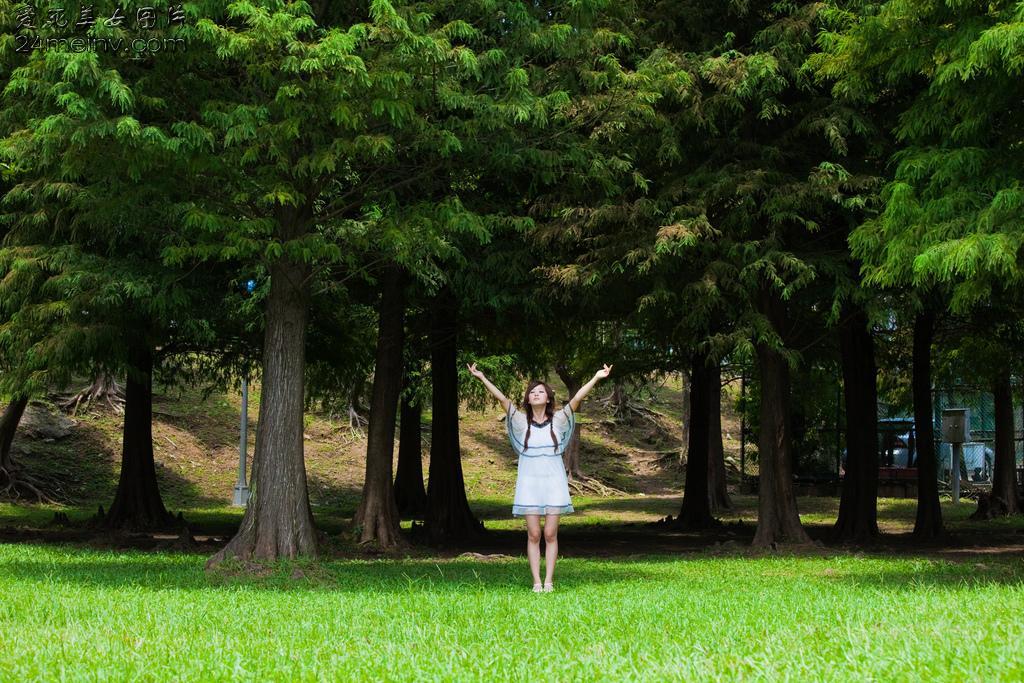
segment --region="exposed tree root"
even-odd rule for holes
[[[1011,515],[1011,507],[1006,500],[998,496],[994,496],[988,491],[978,491],[976,497],[978,505],[977,509],[969,518],[973,520],[988,520]],[[1018,500],[1017,509],[1021,509],[1021,502]]]
[[[48,526],[59,527],[71,526],[71,522],[68,516],[65,512],[57,511]]]
[[[656,464],[661,467],[670,467],[684,470],[686,460],[683,449],[675,448],[674,449],[641,451],[640,452],[652,454],[654,457],[644,459],[646,462]]]
[[[59,504],[69,502],[69,498],[59,482],[49,477],[43,477],[29,474],[22,468],[11,463],[6,467],[0,467],[0,500],[12,501],[17,500],[32,500],[37,503]]]
[[[666,523],[670,528],[682,531],[704,531],[723,527],[722,521],[712,516],[698,521],[690,520],[681,514],[672,519],[670,514],[666,519]]]
[[[630,423],[647,422],[660,427],[662,419],[667,419],[665,415],[642,404],[621,397],[616,402],[616,395],[612,394],[606,397],[594,399],[595,403],[600,404],[603,408],[611,413],[616,420],[622,420]]]
[[[74,415],[83,402],[87,408],[94,402],[104,401],[109,408],[118,414],[123,414],[125,399],[123,388],[109,374],[96,377],[92,384],[61,402],[60,407],[64,410]]]
[[[973,485],[969,482],[961,481],[960,500],[969,500],[978,501],[984,495],[991,495],[990,489]],[[938,489],[941,496],[952,496],[952,489],[951,484],[940,480],[938,484]]]
[[[574,478],[569,481],[569,485],[575,494],[593,494],[601,496],[624,495],[628,495],[623,491],[607,485],[595,478],[590,477],[578,478]]]
[[[364,427],[368,426],[368,419],[359,413],[353,405],[348,406],[348,416],[350,433],[353,438],[358,435],[361,434]]]

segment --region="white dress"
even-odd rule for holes
[[[514,451],[519,455],[517,477],[512,512],[513,516],[557,514],[565,514],[574,512],[570,497],[567,478],[562,459],[562,455],[571,438],[575,423],[575,415],[568,403],[545,422],[528,424],[526,414],[510,403],[506,419],[508,435]],[[555,442],[551,441],[553,427]],[[525,438],[529,427],[529,439]]]

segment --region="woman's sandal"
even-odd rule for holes
[[[554,590],[553,583],[545,583],[543,586],[543,592],[553,592]]]

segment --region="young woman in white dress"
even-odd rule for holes
[[[481,380],[490,393],[501,403],[506,415],[506,428],[511,445],[519,458],[512,515],[525,517],[527,528],[527,554],[534,583],[533,592],[549,592],[553,590],[553,574],[558,551],[557,536],[559,515],[573,512],[562,455],[570,440],[574,429],[576,409],[598,380],[608,376],[612,366],[606,364],[558,411],[554,410],[554,393],[546,383],[536,380],[530,382],[521,405],[517,406],[486,378],[474,363],[466,366],[471,374]],[[540,564],[541,515],[545,518],[543,528],[545,543],[545,581],[541,583]]]

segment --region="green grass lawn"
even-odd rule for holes
[[[317,523],[346,558],[279,564],[255,573],[236,566],[205,573],[206,553],[95,549],[86,545],[0,544],[0,680],[777,680],[1018,680],[1024,678],[1024,563],[1018,539],[1024,519],[971,522],[972,503],[943,505],[947,528],[961,539],[997,535],[1002,545],[981,553],[962,547],[951,553],[893,545],[864,554],[854,549],[814,548],[794,554],[751,554],[745,543],[716,547],[710,540],[658,555],[601,557],[605,530],[645,535],[655,533],[639,524],[679,510],[675,496],[576,497],[577,513],[563,519],[562,550],[553,594],[534,594],[518,535],[523,521],[508,516],[509,499],[498,497],[473,499],[472,506],[490,529],[513,538],[496,560],[443,557],[419,546],[406,558],[369,559],[338,539],[350,509],[317,508]],[[84,507],[1,505],[0,524],[6,528],[46,528],[55,510],[67,511],[74,527],[94,511]],[[227,506],[184,509],[197,533],[231,534],[242,512]],[[913,524],[914,500],[881,499],[879,524],[889,533],[907,532]],[[801,498],[804,523],[824,528],[836,518],[836,499]],[[723,519],[754,523],[756,498],[737,495],[735,510]],[[608,540],[617,553],[638,553],[631,539]]]
[[[773,679],[828,680],[1007,680],[1024,678],[1024,583],[1024,565],[1019,559],[958,562],[848,555],[750,558],[694,554],[686,558],[566,559],[558,567],[555,594],[532,594],[525,559],[496,561],[432,560],[329,561],[315,565],[283,564],[264,577],[203,572],[204,556],[169,553],[108,552],[56,546],[0,545],[0,639],[2,680],[656,680]]]
[[[37,474],[67,478],[70,501],[67,505],[0,504],[0,530],[7,540],[49,538],[49,543],[0,544],[0,681],[13,680],[688,680],[1024,680],[1024,583],[1024,517],[984,522],[970,521],[975,503],[943,504],[949,547],[913,547],[905,535],[913,526],[915,500],[880,499],[879,521],[886,543],[864,551],[820,547],[775,555],[753,554],[746,548],[756,522],[757,497],[735,495],[735,509],[720,517],[731,524],[722,536],[693,534],[678,544],[671,533],[643,525],[680,511],[681,474],[656,456],[674,443],[659,430],[600,420],[594,409],[583,433],[587,471],[627,493],[612,497],[572,495],[577,512],[563,519],[556,593],[533,595],[524,551],[523,521],[509,516],[515,469],[493,411],[463,416],[463,455],[470,506],[490,531],[491,545],[441,551],[416,545],[406,555],[374,560],[340,536],[359,499],[366,440],[329,417],[318,416],[307,424],[307,466],[316,525],[327,534],[326,560],[281,564],[256,574],[231,568],[207,574],[203,565],[218,541],[205,541],[203,553],[103,549],[120,542],[67,541],[51,523],[56,511],[68,514],[73,532],[112,499],[118,463],[119,417],[101,412],[84,413],[73,437],[56,443],[28,441],[22,458]],[[160,485],[168,508],[183,512],[196,534],[224,539],[234,533],[243,511],[226,505],[236,476],[237,396],[216,396],[205,403],[192,395],[161,401],[155,426]],[[836,519],[837,498],[799,498],[802,520],[819,538]],[[496,561],[455,557],[465,549],[498,555]],[[664,408],[679,405],[678,391],[665,386]]]

